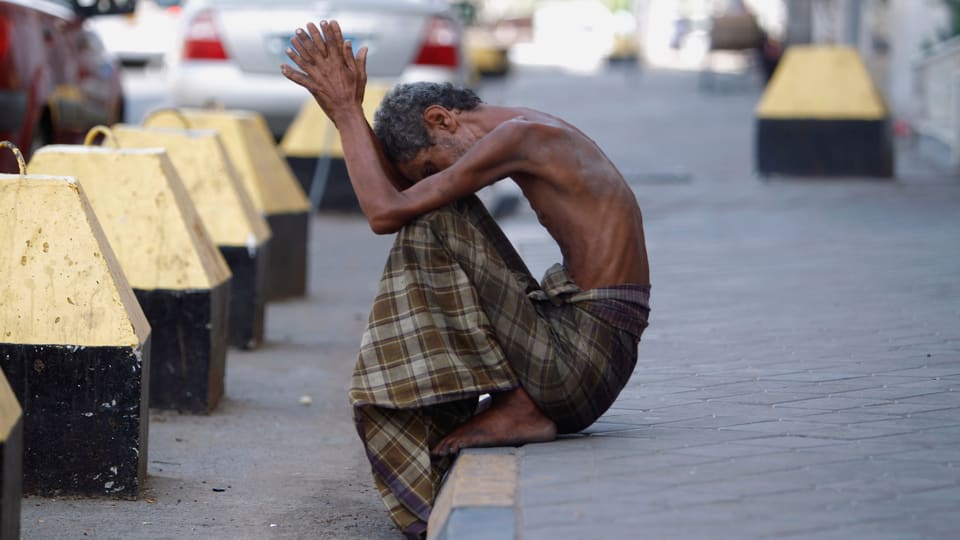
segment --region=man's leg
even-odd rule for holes
[[[636,357],[636,342],[630,337],[600,321],[583,310],[556,298],[557,303],[530,299],[529,295],[542,296],[541,286],[531,275],[520,257],[495,221],[476,198],[470,197],[455,204],[449,212],[438,213],[431,218],[434,232],[452,260],[457,261],[475,290],[494,337],[522,389],[545,415],[557,424],[557,431],[563,433],[576,432],[590,424],[607,409],[632,372]],[[571,280],[568,286],[580,291]],[[555,280],[548,287],[559,286]],[[518,408],[523,404],[511,401]]]
[[[442,434],[448,433],[471,416],[476,402],[469,400],[462,400],[421,409],[395,410],[372,406],[354,407],[355,422],[372,466],[372,472],[376,485],[391,518],[400,530],[410,538],[421,538],[425,531],[432,504],[439,491],[443,475],[452,463],[452,458],[431,457],[424,449],[436,444]]]
[[[510,355],[549,357],[551,337],[525,294],[538,286],[515,253],[504,258],[482,231],[468,221],[473,217],[447,207],[413,221],[398,233],[383,275],[364,338],[351,391],[358,431],[364,442],[378,485],[393,519],[400,529],[415,535],[424,526],[441,479],[451,459],[430,456],[430,450],[472,415],[478,395],[513,390],[521,385],[506,359],[503,343],[507,343]],[[532,344],[524,348],[515,342],[522,339]],[[512,325],[498,320],[512,316]],[[486,314],[493,313],[496,325]]]
[[[526,296],[539,287],[505,237],[476,198],[469,199],[414,220],[400,231],[388,260],[361,348],[350,396],[358,412],[358,430],[367,448],[375,474],[409,513],[423,521],[436,493],[422,487],[435,483],[420,481],[438,461],[431,462],[430,450],[458,424],[432,422],[435,405],[476,397],[482,393],[501,394],[522,387],[539,409],[552,419],[579,414],[578,407],[591,399],[591,362],[577,346],[576,340],[557,330],[543,312],[574,308],[536,304]],[[379,430],[384,441],[374,441],[376,433],[365,427],[374,416],[391,427]],[[565,326],[564,332],[578,335],[577,321]],[[543,429],[532,441],[547,438]],[[403,443],[390,444],[399,437]],[[596,357],[606,357],[603,349]]]

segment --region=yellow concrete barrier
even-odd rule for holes
[[[136,497],[146,477],[148,405],[147,379],[150,366],[150,327],[81,187],[73,178],[47,176],[0,174],[0,282],[0,364],[23,409],[23,488],[30,493]],[[0,387],[0,416],[6,419],[12,406]]]
[[[0,467],[3,472],[0,476],[0,539],[20,539],[20,510],[22,494],[22,476],[23,430],[22,411],[17,400],[4,375],[0,372]]]
[[[132,149],[69,145],[46,146],[34,153],[29,168],[32,173],[71,175],[80,181],[114,251],[153,329],[150,381],[150,407],[207,413],[215,407],[222,395],[226,356],[230,271],[224,259],[210,238],[176,170],[163,149]]]
[[[333,124],[312,98],[305,102],[281,141],[280,149],[303,188],[308,194],[314,209],[359,212],[360,208],[348,176],[343,157],[343,151],[338,132]],[[363,107],[367,120],[372,123],[376,109],[391,87],[385,85],[369,84],[365,92]]]
[[[132,148],[160,147],[166,150],[212,238],[227,262],[233,275],[231,281],[229,332],[231,345],[243,348],[255,348],[263,338],[266,295],[267,259],[267,244],[271,236],[269,226],[264,218],[255,208],[215,130],[192,130],[173,128],[148,128],[140,126],[116,125],[111,130],[119,147]]]
[[[756,168],[762,174],[818,175],[829,176],[868,176],[891,177],[894,171],[893,142],[889,112],[882,95],[873,82],[856,50],[845,46],[793,46],[787,50],[771,80],[756,110]]]
[[[273,233],[270,249],[268,277],[268,299],[305,296],[307,288],[307,248],[309,202],[289,168],[280,155],[264,119],[259,114],[247,111],[220,110],[180,109],[156,111],[144,121],[144,125],[152,127],[182,127],[218,130],[226,149],[253,201],[255,207],[264,215]]]

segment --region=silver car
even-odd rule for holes
[[[352,41],[355,51],[364,46],[369,48],[367,66],[369,82],[385,84],[423,80],[464,84],[468,73],[462,50],[462,30],[445,0],[187,0],[180,21],[176,46],[167,60],[173,103],[179,107],[200,107],[214,103],[225,107],[251,110],[263,113],[275,136],[283,133],[309,95],[281,75],[279,65],[284,62],[291,63],[284,52],[295,29],[323,19],[338,19],[346,37]]]

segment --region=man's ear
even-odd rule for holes
[[[451,111],[440,105],[430,105],[424,111],[423,115],[425,123],[428,129],[436,129],[452,133],[456,131],[458,124],[455,116]]]

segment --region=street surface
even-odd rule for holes
[[[644,208],[652,276],[652,316],[633,379],[612,409],[583,435],[520,449],[518,524],[523,539],[631,538],[732,538],[955,538],[960,527],[960,393],[960,211],[960,179],[936,172],[905,152],[898,181],[854,179],[757,179],[750,173],[751,111],[758,95],[744,91],[736,78],[724,81],[733,92],[698,96],[691,75],[647,73],[629,100],[624,82],[571,80],[541,102],[582,126],[621,167]],[[510,97],[547,95],[546,80],[524,80]],[[540,245],[530,241],[529,258]]]
[[[617,71],[584,77],[532,70],[479,88],[487,102],[527,105],[566,117],[599,143],[634,188],[644,212],[652,276],[652,314],[634,377],[610,412],[584,434],[522,448],[517,521],[524,539],[634,538],[955,538],[960,526],[960,298],[960,180],[905,155],[898,180],[757,178],[752,172],[752,112],[760,92],[750,80],[734,78],[719,81],[713,93],[699,93],[695,73]],[[23,538],[398,538],[375,492],[351,420],[345,389],[390,238],[374,236],[360,217],[320,215],[311,223],[310,295],[307,299],[269,305],[266,346],[252,352],[230,351],[225,401],[211,416],[151,414],[148,488],[138,501],[25,498],[23,505]],[[502,222],[534,273],[540,273],[559,256],[527,207]],[[145,82],[143,96],[128,112],[162,101],[162,93]]]

